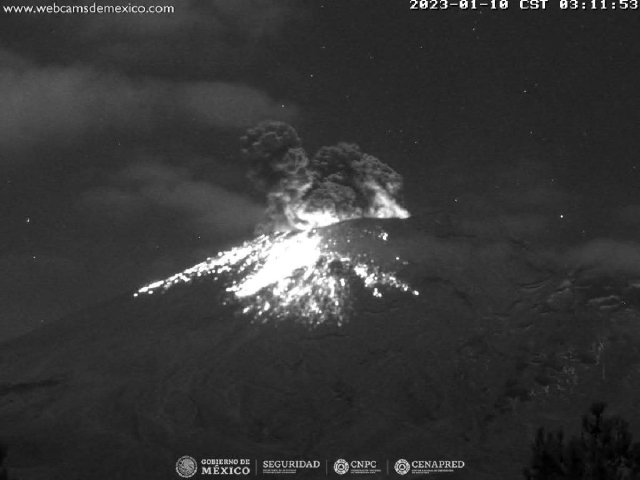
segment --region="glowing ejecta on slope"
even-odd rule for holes
[[[191,282],[200,277],[209,277],[225,285],[231,301],[238,303],[243,313],[260,322],[291,318],[313,327],[331,320],[341,326],[348,317],[350,281],[358,277],[365,288],[375,297],[382,297],[385,288],[396,289],[416,295],[420,294],[408,284],[397,278],[394,272],[385,271],[368,255],[358,255],[356,259],[339,253],[330,238],[326,238],[321,228],[302,232],[264,235],[166,279],[141,288],[134,296],[166,290],[178,284]],[[384,232],[377,237],[384,242],[388,235]],[[398,257],[397,262],[402,263]]]
[[[239,297],[246,297],[257,294],[260,290],[270,285],[277,284],[283,279],[290,278],[297,269],[311,269],[321,256],[321,237],[317,235],[296,235],[288,241],[274,243],[263,265],[257,271],[242,282],[229,289]]]

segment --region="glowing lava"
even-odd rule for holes
[[[242,312],[259,322],[291,318],[311,326],[331,321],[341,325],[347,320],[351,286],[354,279],[359,279],[365,289],[376,297],[382,297],[385,288],[396,289],[416,295],[420,294],[408,284],[397,278],[394,272],[385,271],[369,256],[364,254],[353,257],[339,252],[335,242],[319,228],[301,232],[292,232],[263,235],[164,280],[155,282],[140,289],[133,296],[165,291],[178,284],[191,282],[195,279],[206,277],[222,283],[228,293],[227,301],[239,304]],[[385,231],[377,235],[379,240],[386,241],[388,236]]]

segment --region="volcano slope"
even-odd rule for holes
[[[630,293],[616,308],[595,295],[604,279],[568,277],[522,243],[456,235],[421,219],[400,220],[361,220],[339,223],[320,230],[344,259],[359,255],[393,272],[419,292],[417,296],[401,289],[381,286],[376,297],[361,278],[351,274],[348,260],[331,268],[349,282],[346,320],[340,325],[330,318],[313,326],[294,312],[287,318],[256,317],[230,298],[225,286],[240,272],[232,270],[217,280],[206,276],[137,298],[131,293],[67,317],[2,345],[0,363],[0,439],[7,445],[9,474],[21,479],[143,479],[178,478],[173,467],[178,457],[322,460],[355,459],[464,460],[465,467],[447,477],[481,479],[518,478],[529,459],[529,447],[538,425],[574,431],[580,415],[595,400],[603,400],[638,428],[639,318]],[[614,289],[629,285],[619,278]]]

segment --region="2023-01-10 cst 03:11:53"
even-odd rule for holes
[[[507,10],[511,6],[523,10],[546,10],[553,5],[557,5],[560,10],[640,10],[640,0],[560,0],[557,4],[553,3],[549,3],[549,0],[491,0],[487,1],[473,0],[461,0],[457,1],[441,0],[409,0],[410,10],[446,10],[450,9],[469,10],[478,10],[482,9],[495,10]]]
[[[515,1],[503,0],[491,0],[487,1],[473,0],[460,0],[456,1],[442,0],[409,0],[410,10],[446,10],[450,9],[469,10],[478,10],[482,9],[495,10],[508,10],[511,4],[522,10],[533,10],[546,9],[549,0],[519,0]]]

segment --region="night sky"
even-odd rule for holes
[[[514,0],[508,10],[411,10],[409,0],[290,1],[246,0],[175,1],[157,0],[144,5],[176,5],[174,14],[11,14],[0,10],[0,305],[0,340],[30,330],[39,324],[179,271],[249,237],[263,212],[264,199],[250,188],[238,141],[245,129],[264,119],[284,120],[295,126],[309,152],[342,141],[353,142],[405,175],[404,204],[415,216],[445,219],[469,234],[521,239],[576,262],[603,261],[640,273],[640,158],[640,11],[561,11],[556,4],[539,11],[522,11]],[[1,5],[45,5],[53,2],[15,2]]]

